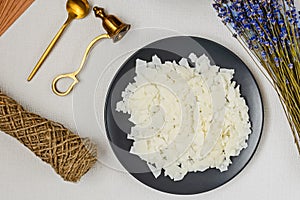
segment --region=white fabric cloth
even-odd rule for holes
[[[88,123],[77,125],[74,118],[74,107],[72,103],[75,97],[85,97],[84,88],[96,87],[98,78],[105,68],[116,57],[121,58],[117,61],[120,65],[124,60],[120,56],[127,52],[132,51],[158,38],[170,35],[192,35],[207,38],[222,44],[237,54],[249,67],[258,81],[263,96],[265,109],[265,125],[261,142],[255,155],[247,167],[235,178],[225,185],[208,193],[191,196],[188,199],[246,199],[297,199],[299,195],[300,160],[293,142],[292,135],[277,97],[274,91],[252,61],[245,51],[231,35],[219,20],[211,6],[211,0],[149,0],[145,1],[131,0],[126,1],[116,0],[92,0],[91,3],[106,8],[108,12],[116,14],[125,21],[133,25],[132,37],[128,34],[119,44],[114,44],[110,41],[103,41],[95,47],[84,70],[79,76],[81,81],[73,94],[63,98],[55,96],[51,90],[50,84],[55,76],[62,73],[74,71],[79,65],[86,46],[96,36],[103,32],[100,19],[95,19],[92,13],[86,19],[73,21],[37,75],[32,82],[27,83],[26,79],[44,50],[65,20],[67,16],[65,9],[65,0],[35,1],[32,5],[0,39],[0,89],[20,102],[27,108],[48,118],[62,123],[74,131],[78,130],[81,135],[97,138],[93,134],[93,129]],[[41,199],[45,200],[60,199],[112,199],[116,198],[127,199],[183,199],[183,197],[161,193],[147,187],[136,180],[113,161],[109,147],[103,144],[99,154],[103,154],[105,162],[117,167],[110,167],[99,163],[77,184],[70,184],[62,181],[48,165],[44,164],[17,141],[5,134],[0,133],[0,193],[1,199]],[[107,70],[108,77],[112,78],[114,73]],[[99,74],[96,76],[88,76],[91,74]],[[101,145],[104,141],[96,141]],[[113,72],[119,65],[114,66]]]

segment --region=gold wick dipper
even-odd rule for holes
[[[113,15],[107,15],[104,10],[103,8],[98,7],[94,7],[93,10],[95,14],[95,16],[101,18],[103,22],[102,23],[103,26],[107,33],[105,34],[100,35],[93,39],[91,43],[88,46],[85,52],[79,68],[75,71],[74,72],[60,75],[55,78],[52,83],[52,89],[55,94],[59,96],[64,96],[68,95],[79,81],[77,78],[78,73],[79,74],[83,67],[85,63],[87,57],[91,49],[94,45],[94,44],[100,40],[105,39],[111,39],[114,41],[112,42],[117,42],[121,40],[129,30],[131,25],[123,23],[120,19]],[[65,78],[69,78],[74,80],[67,90],[63,92],[58,90],[57,85],[58,81]]]

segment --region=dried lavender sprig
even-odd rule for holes
[[[213,6],[216,10],[223,23],[233,32],[233,36],[237,38],[241,43],[243,47],[247,46],[252,53],[253,57],[259,60],[274,84],[273,85],[280,98],[281,103],[282,103],[293,133],[296,144],[300,153],[300,102],[299,84],[300,72],[300,14],[296,8],[293,0],[214,0]]]
[[[242,38],[251,38],[248,42],[249,48],[253,49],[254,45],[254,53],[263,60],[268,61],[266,56],[275,53],[279,54],[274,57],[271,57],[271,59],[277,61],[279,66],[279,61],[284,63],[284,65],[293,66],[290,60],[288,51],[284,48],[277,48],[277,40],[274,36],[271,41],[269,35],[268,37],[269,41],[266,41],[266,36],[269,32],[267,26],[262,24],[265,20],[261,17],[264,12],[260,8],[258,4],[253,5],[251,4],[247,4],[247,1],[242,7],[243,1],[236,1],[227,7],[231,12],[227,13],[230,13],[233,20],[227,20],[231,18],[224,19],[226,24],[226,20],[230,22],[231,21],[232,26]],[[282,16],[277,16],[278,23],[282,26],[282,32],[280,35],[282,42],[287,36],[287,32],[285,27],[283,27],[284,23],[284,20],[279,18]],[[276,0],[273,4],[274,12],[276,13],[280,13],[280,7]],[[219,10],[221,11],[219,14],[220,17],[225,16],[223,11],[226,11],[226,7]],[[283,56],[284,60],[279,60],[278,56],[284,53],[288,55],[284,57]],[[288,45],[284,43],[279,43],[280,47],[285,47]],[[255,27],[255,30],[249,31],[251,27]],[[268,71],[269,75],[273,75],[272,71]],[[247,20],[245,13],[250,17]],[[264,1],[264,6],[268,5]],[[270,18],[270,14],[266,16]],[[251,21],[252,26],[248,22]],[[242,27],[240,22],[243,22]],[[233,13],[236,13],[235,17]],[[276,43],[274,46],[274,40]],[[260,44],[266,45],[264,46]]]

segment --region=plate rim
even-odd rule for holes
[[[105,96],[104,113],[105,129],[107,138],[110,142],[110,147],[114,153],[119,163],[123,166],[127,173],[131,175],[134,179],[143,185],[155,191],[160,192],[164,194],[168,194],[180,196],[190,196],[202,194],[206,193],[211,192],[226,185],[230,182],[242,172],[249,164],[253,158],[256,153],[261,141],[264,129],[265,123],[265,110],[263,98],[261,90],[259,85],[255,77],[252,72],[242,59],[235,54],[232,50],[224,46],[223,45],[212,40],[201,37],[191,36],[187,36],[184,35],[180,36],[176,36],[166,37],[152,42],[140,48],[131,54],[123,63],[118,69],[111,80],[107,91]],[[198,40],[202,40],[214,43],[221,47],[225,50],[230,52],[231,54],[242,62],[252,78],[258,90],[259,97],[260,101],[261,111],[261,127],[259,131],[259,135],[257,141],[253,150],[250,155],[249,159],[245,163],[233,176],[220,185],[208,190],[202,192],[185,194],[181,193],[174,193],[160,190],[152,187],[135,177],[134,173],[129,172],[120,160],[116,154],[114,149],[111,144],[111,137],[109,133],[106,116],[108,105],[108,100],[113,88],[113,84],[116,80],[118,75],[123,68],[124,64],[135,56],[140,50],[145,49],[152,44],[160,42],[164,40],[173,39],[178,39],[180,38],[190,38],[194,40],[199,44]],[[196,173],[204,173],[202,172],[193,172]],[[251,137],[251,133],[250,135],[249,137]]]

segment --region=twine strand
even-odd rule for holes
[[[96,147],[89,139],[81,139],[78,135],[73,133],[60,124],[46,119],[25,110],[22,106],[12,99],[4,94],[0,90],[0,130],[15,138],[28,148],[37,156],[45,162],[51,165],[54,170],[66,181],[74,182],[78,182],[80,179],[97,161],[96,156],[97,156]]]

